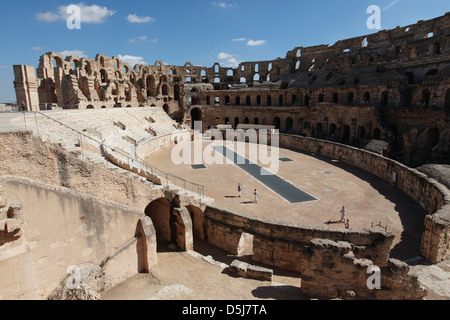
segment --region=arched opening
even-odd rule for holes
[[[53,68],[61,68],[63,67],[63,63],[60,57],[55,56],[53,59]]]
[[[85,108],[88,109],[94,109],[94,106],[90,105],[89,105]]]
[[[146,80],[147,92],[147,97],[152,97],[156,96],[156,82],[154,77],[152,76],[148,76]]]
[[[353,92],[351,92],[347,94],[347,103],[348,105],[352,105],[354,101],[354,96]]]
[[[240,101],[240,96],[236,96],[235,100],[235,104],[238,106],[240,106],[241,102]]]
[[[297,97],[294,93],[291,97],[291,105],[296,105],[297,103]]]
[[[332,99],[332,103],[338,104],[339,102],[339,97],[338,93],[333,93]]]
[[[308,107],[310,104],[310,96],[306,94],[304,98],[304,106]]]
[[[191,115],[192,129],[194,129],[195,122],[201,122],[203,118],[202,110],[198,108],[193,108],[191,111]]]
[[[250,96],[246,96],[246,105],[249,106],[251,105],[251,97]]]
[[[180,87],[178,84],[174,86],[174,100],[177,101],[180,99]]]
[[[364,103],[369,103],[370,101],[371,96],[369,92],[365,92],[363,98]]]
[[[388,141],[390,145],[390,149],[392,152],[396,151],[397,139],[398,130],[396,125],[390,125],[389,127],[388,125],[388,130],[389,134]]]
[[[272,98],[269,94],[267,97],[267,106],[271,106],[272,104]]]
[[[166,95],[165,96],[169,95],[169,86],[166,84],[165,83],[162,87],[162,95]]]
[[[324,101],[324,94],[319,94],[318,101],[318,103],[323,103]]]
[[[100,72],[101,79],[101,83],[107,83],[108,81],[108,75],[106,71],[107,70],[101,69]]]
[[[430,90],[426,89],[425,88],[422,92],[421,99],[421,107],[425,107],[424,108],[429,106],[431,95]]]
[[[248,117],[245,117],[244,120],[244,124],[250,124],[250,121]]]
[[[259,125],[259,118],[255,117],[253,122],[255,125]]]
[[[294,128],[293,127],[293,123],[294,125],[293,119],[289,117],[289,118],[286,119],[286,125],[285,129],[286,133],[292,133]]]
[[[349,125],[345,125],[344,128],[343,132],[342,141],[345,143],[349,142],[350,138],[350,127]]]
[[[225,96],[225,105],[230,105],[230,98],[227,94],[227,96]]]
[[[388,93],[389,92],[386,91],[382,92],[381,99],[381,106],[384,107],[388,106]]]
[[[361,127],[358,127],[357,136],[358,139],[362,139],[365,138],[365,128],[363,126],[359,126]]]
[[[257,105],[261,105],[261,97],[259,94],[257,97]]]
[[[322,123],[318,123],[316,126],[316,138],[321,139],[323,138],[323,125]]]
[[[171,205],[168,199],[164,198],[160,198],[151,202],[145,209],[145,215],[151,219],[153,223],[156,233],[158,248],[160,247],[160,244],[166,244],[172,242],[175,235],[173,231],[173,227],[171,221]]]
[[[329,128],[329,132],[328,134],[330,138],[334,138],[336,134],[337,128],[336,124],[331,124]]]
[[[426,150],[431,152],[438,144],[440,139],[440,134],[438,129],[437,128],[433,128],[427,131],[427,139],[425,144],[425,148]]]
[[[408,72],[404,75],[406,76],[407,84],[410,85],[414,84],[414,74],[412,72]]]
[[[240,123],[240,119],[237,117],[235,117],[234,122],[234,129],[238,129],[237,128]]]
[[[283,95],[279,95],[278,104],[279,106],[283,106],[284,102]]]
[[[192,226],[194,241],[194,251],[195,249],[196,239],[205,239],[204,226],[204,212],[199,208],[195,206],[190,205],[185,208],[188,210],[192,222]]]
[[[277,128],[276,129],[280,130],[281,126],[281,121],[279,117],[275,117],[273,121],[273,125]]]
[[[378,140],[382,139],[381,138],[381,130],[379,128],[375,128],[373,132],[373,139]]]

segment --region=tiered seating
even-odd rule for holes
[[[30,123],[30,129],[39,134],[43,140],[61,144],[66,150],[77,152],[81,154],[80,139],[80,133],[96,140],[88,141],[90,140],[82,135],[83,142],[95,143],[97,141],[117,150],[133,158],[135,147],[143,142],[158,136],[171,133],[177,130],[177,124],[166,114],[162,108],[148,108],[83,110],[71,110],[43,112],[44,115],[38,114],[36,118],[32,113],[27,114],[27,122]],[[145,119],[154,119],[152,123]],[[38,129],[35,124],[37,118]]]

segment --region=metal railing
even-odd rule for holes
[[[160,180],[162,185],[172,185],[197,194],[201,198],[205,198],[205,186],[192,182],[168,172],[159,169],[149,164],[135,154],[133,158],[129,155],[111,146],[106,145],[104,141],[100,141],[74,128],[39,111],[32,111],[30,112],[23,112],[25,129],[27,130],[32,129],[27,122],[27,114],[34,114],[34,119],[37,135],[40,136],[38,116],[41,116],[66,128],[78,134],[80,139],[80,147],[83,159],[84,157],[82,139],[85,138],[98,144],[103,149],[111,150],[113,153],[118,154],[128,162],[129,169],[133,165],[137,165],[148,173],[151,173],[151,180],[154,185],[156,180]],[[106,156],[104,160],[111,162]]]

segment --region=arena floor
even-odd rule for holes
[[[236,210],[254,216],[267,218],[291,223],[304,224],[316,227],[345,228],[344,223],[339,223],[341,206],[347,207],[347,217],[350,221],[350,229],[365,229],[380,224],[396,236],[391,257],[402,259],[409,259],[419,255],[425,211],[404,193],[371,174],[338,161],[323,157],[318,157],[285,149],[272,149],[273,154],[279,153],[279,164],[278,177],[313,198],[304,202],[292,203],[283,196],[283,190],[275,190],[237,164],[213,164],[204,156],[203,163],[194,162],[194,154],[199,152],[200,148],[191,143],[174,146],[158,152],[146,159],[149,164],[206,187],[206,196],[214,198],[217,205]],[[203,141],[203,155],[210,155],[216,159],[224,158],[220,152],[214,154],[213,147],[223,146],[223,142]],[[248,144],[237,142],[230,148],[241,156],[250,159],[253,152]],[[189,151],[189,146],[192,154],[191,160],[179,165],[175,161],[181,150]],[[243,184],[242,198],[238,197],[238,183]],[[254,203],[253,193],[256,188],[259,195],[258,202]],[[202,163],[203,168],[193,168]],[[265,167],[258,161],[259,166]]]

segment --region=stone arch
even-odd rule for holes
[[[194,248],[195,246],[195,240],[196,238],[201,239],[205,239],[205,235],[206,233],[204,227],[204,212],[198,207],[191,205],[185,207],[188,211],[191,218],[194,241]]]
[[[193,108],[191,111],[191,115],[192,129],[194,129],[194,126],[195,122],[204,120],[203,119],[203,113],[201,109],[199,108]]]
[[[381,130],[379,128],[375,128],[373,132],[373,139],[378,140],[382,139],[381,138]]]
[[[318,124],[317,122],[316,129],[316,138],[322,139],[323,137],[323,124],[319,122]]]
[[[63,61],[61,57],[59,56],[53,56],[52,58],[53,68],[63,68]]]
[[[424,89],[422,90],[421,99],[421,107],[428,107],[430,102],[431,97],[431,93],[429,89]]]
[[[350,140],[350,127],[349,125],[345,125],[344,127],[342,139],[343,142],[349,142]]]
[[[339,103],[339,97],[338,93],[333,93],[332,99],[332,103],[336,103],[335,104]]]
[[[359,128],[358,126],[357,134],[357,138],[360,139],[364,139],[366,134],[366,131],[364,126],[360,126]]]
[[[239,124],[240,124],[240,120],[239,117],[235,117],[234,122],[234,127],[236,130]]]
[[[166,95],[165,96],[169,95],[169,86],[167,84],[163,84],[162,87],[162,95]]]
[[[336,124],[332,123],[334,124],[331,124],[329,128],[329,132],[328,134],[330,138],[331,138],[335,137],[337,129],[337,128]]]
[[[151,75],[149,75],[146,79],[147,93],[147,97],[155,97],[156,95],[156,83],[155,78]]]
[[[276,129],[280,130],[281,126],[281,119],[279,117],[275,117],[273,121],[273,125],[277,128]]]
[[[100,72],[101,83],[107,83],[109,79],[107,71],[105,69],[101,69]]]
[[[354,96],[353,92],[349,92],[347,95],[347,103],[348,105],[352,105],[354,101]]]
[[[146,208],[144,212],[147,217],[151,218],[156,232],[157,241],[163,243],[167,243],[172,242],[173,238],[173,228],[171,224],[171,205],[170,201],[166,198],[160,198],[151,202]]]
[[[294,122],[292,118],[290,117],[289,116],[286,120],[285,132],[288,133],[292,133],[294,128]]]

